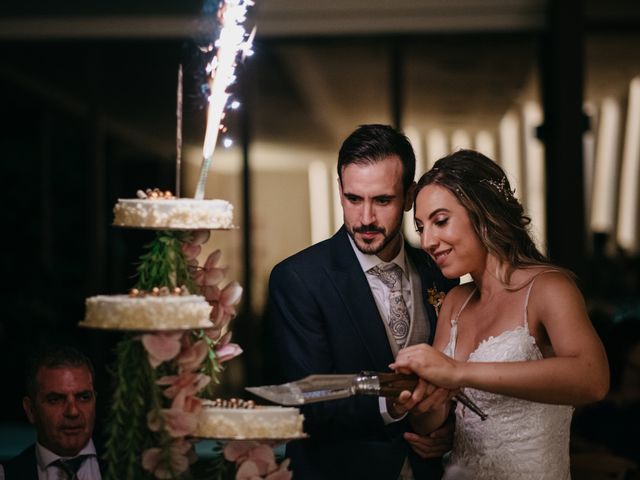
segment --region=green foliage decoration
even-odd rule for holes
[[[166,287],[172,289],[186,285],[190,292],[195,292],[197,288],[190,274],[188,262],[181,248],[181,243],[184,239],[185,232],[175,231],[157,231],[153,240],[145,246],[146,252],[140,257],[140,261],[137,267],[137,282],[135,286],[140,290],[149,291],[156,287]]]
[[[159,388],[154,382],[155,376],[142,343],[130,334],[116,345],[116,362],[111,372],[115,383],[115,388],[110,409],[104,458],[107,468],[104,478],[109,480],[124,479],[136,479],[153,478],[141,467],[141,452],[155,444],[154,433],[147,428],[147,416],[149,405],[161,402]]]

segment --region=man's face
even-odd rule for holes
[[[63,456],[74,456],[88,443],[93,431],[95,416],[95,395],[90,371],[85,367],[60,366],[52,368],[42,367],[38,370],[36,378],[37,390],[34,398],[24,397],[23,406],[29,420],[36,428],[39,443],[58,455]]]
[[[344,223],[348,232],[361,252],[368,254],[374,254],[384,261],[390,261],[396,256],[400,248],[401,238],[399,234],[401,229],[403,212],[411,208],[411,192],[403,192],[402,180],[403,166],[398,156],[391,156],[371,164],[349,164],[342,169],[342,182],[340,186],[341,200],[344,216]]]

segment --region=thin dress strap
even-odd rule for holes
[[[459,316],[470,300],[476,291],[477,289],[477,285],[469,295],[457,313],[454,318],[451,319],[451,327],[449,343],[447,347],[449,351],[451,358],[455,358],[455,355],[457,343],[457,324]]]
[[[477,289],[476,285],[474,288],[466,299],[457,313],[455,317],[452,321],[453,324],[453,322],[457,323],[458,320],[461,313],[471,299],[475,293]]]
[[[545,270],[536,274],[531,280],[525,299],[524,308],[524,327],[528,333],[529,330],[528,325],[528,306],[530,295],[536,279],[541,275],[546,273],[553,272],[559,272],[559,270],[549,269],[550,270]]]

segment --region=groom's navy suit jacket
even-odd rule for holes
[[[268,323],[280,383],[297,380],[311,374],[353,374],[364,370],[387,371],[394,358],[384,326],[368,283],[350,243],[343,226],[333,237],[306,249],[280,263],[272,270],[269,286]],[[316,403],[303,407],[305,430],[309,435],[308,439],[290,442],[286,450],[295,478],[303,480],[314,479],[382,479],[397,480],[405,458],[409,455],[415,477],[428,480],[440,477],[440,459],[425,461],[416,456],[402,437],[402,433],[410,428],[407,419],[384,426],[377,397],[356,396],[346,399]],[[428,312],[431,335],[423,341],[431,343],[435,331],[436,313],[428,302],[426,290],[435,286],[438,291],[447,291],[458,283],[445,278],[426,254],[405,244],[406,252],[418,270],[422,281],[423,298]]]

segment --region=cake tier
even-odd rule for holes
[[[301,438],[305,436],[303,432],[303,416],[297,408],[270,406],[257,406],[253,408],[227,408],[215,406],[205,401],[199,417],[198,427],[195,436],[205,438],[234,439],[286,439]]]
[[[100,295],[85,299],[86,309],[84,321],[80,322],[80,326],[96,328],[132,330],[174,330],[196,328],[209,328],[214,327],[209,317],[212,307],[208,304],[203,296],[195,295],[173,296],[175,295],[132,297],[128,295]]]
[[[114,214],[113,224],[117,226],[143,228],[174,229],[228,229],[233,227],[233,205],[227,201],[218,199],[208,200],[200,200],[184,198],[160,199],[119,199],[113,210]]]

